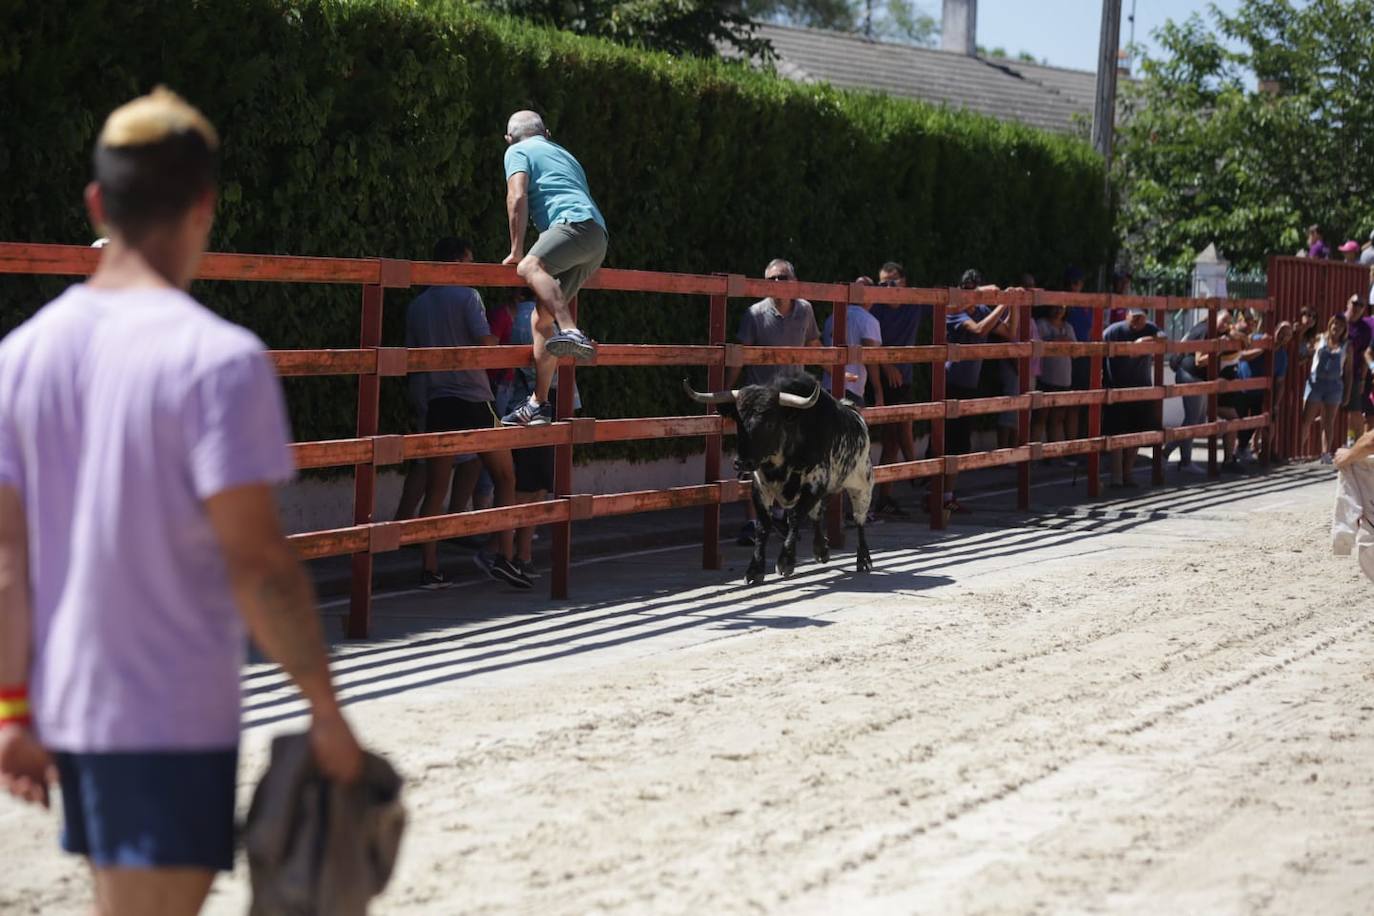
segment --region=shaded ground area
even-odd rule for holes
[[[1300,467],[1264,476],[1108,499],[1090,507],[1022,515],[995,511],[1011,497],[985,493],[966,522],[936,536],[919,519],[874,527],[875,573],[856,576],[851,552],[750,590],[739,586],[748,552],[731,546],[726,571],[702,573],[698,546],[585,563],[576,570],[577,601],[558,605],[484,584],[439,594],[401,594],[378,600],[378,639],[338,646],[336,668],[358,728],[408,775],[412,824],[398,874],[376,913],[599,912],[1244,912],[1366,912],[1374,893],[1374,795],[1367,776],[1374,753],[1374,625],[1370,585],[1351,561],[1329,557],[1330,470]],[[86,897],[80,869],[56,853],[54,818],[0,804],[0,852],[12,865],[0,896],[0,912],[78,913]],[[300,706],[271,667],[246,671],[244,801],[274,730],[300,727]],[[243,912],[247,881],[242,869],[218,886],[210,913]],[[1052,485],[1036,496],[1057,503]]]

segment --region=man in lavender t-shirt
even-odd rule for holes
[[[257,337],[207,311],[186,294],[212,225],[218,135],[198,111],[162,88],[113,112],[100,134],[86,198],[92,221],[111,237],[89,282],[71,287],[0,343],[0,697],[0,780],[12,794],[46,805],[50,762],[61,780],[65,849],[89,859],[103,913],[196,913],[217,871],[232,868],[236,767],[245,630],[292,675],[312,707],[312,744],[323,772],[344,782],[357,776],[361,754],[333,693],[311,585],[278,525],[271,487],[293,475],[281,387]]]

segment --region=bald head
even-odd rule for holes
[[[531,137],[547,135],[547,129],[540,115],[532,110],[521,110],[510,116],[506,130],[506,137],[508,144],[514,144]]]

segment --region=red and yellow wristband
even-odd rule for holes
[[[24,726],[28,726],[32,723],[27,685],[0,687],[0,727],[13,724]]]

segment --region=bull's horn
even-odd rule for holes
[[[695,391],[685,378],[683,382],[684,389],[691,399],[702,404],[721,404],[734,402],[739,390],[728,390],[709,393],[703,393]]]
[[[779,405],[786,407],[804,409],[812,408],[818,401],[821,391],[821,387],[818,383],[809,397],[803,397],[785,392],[779,393]]]

